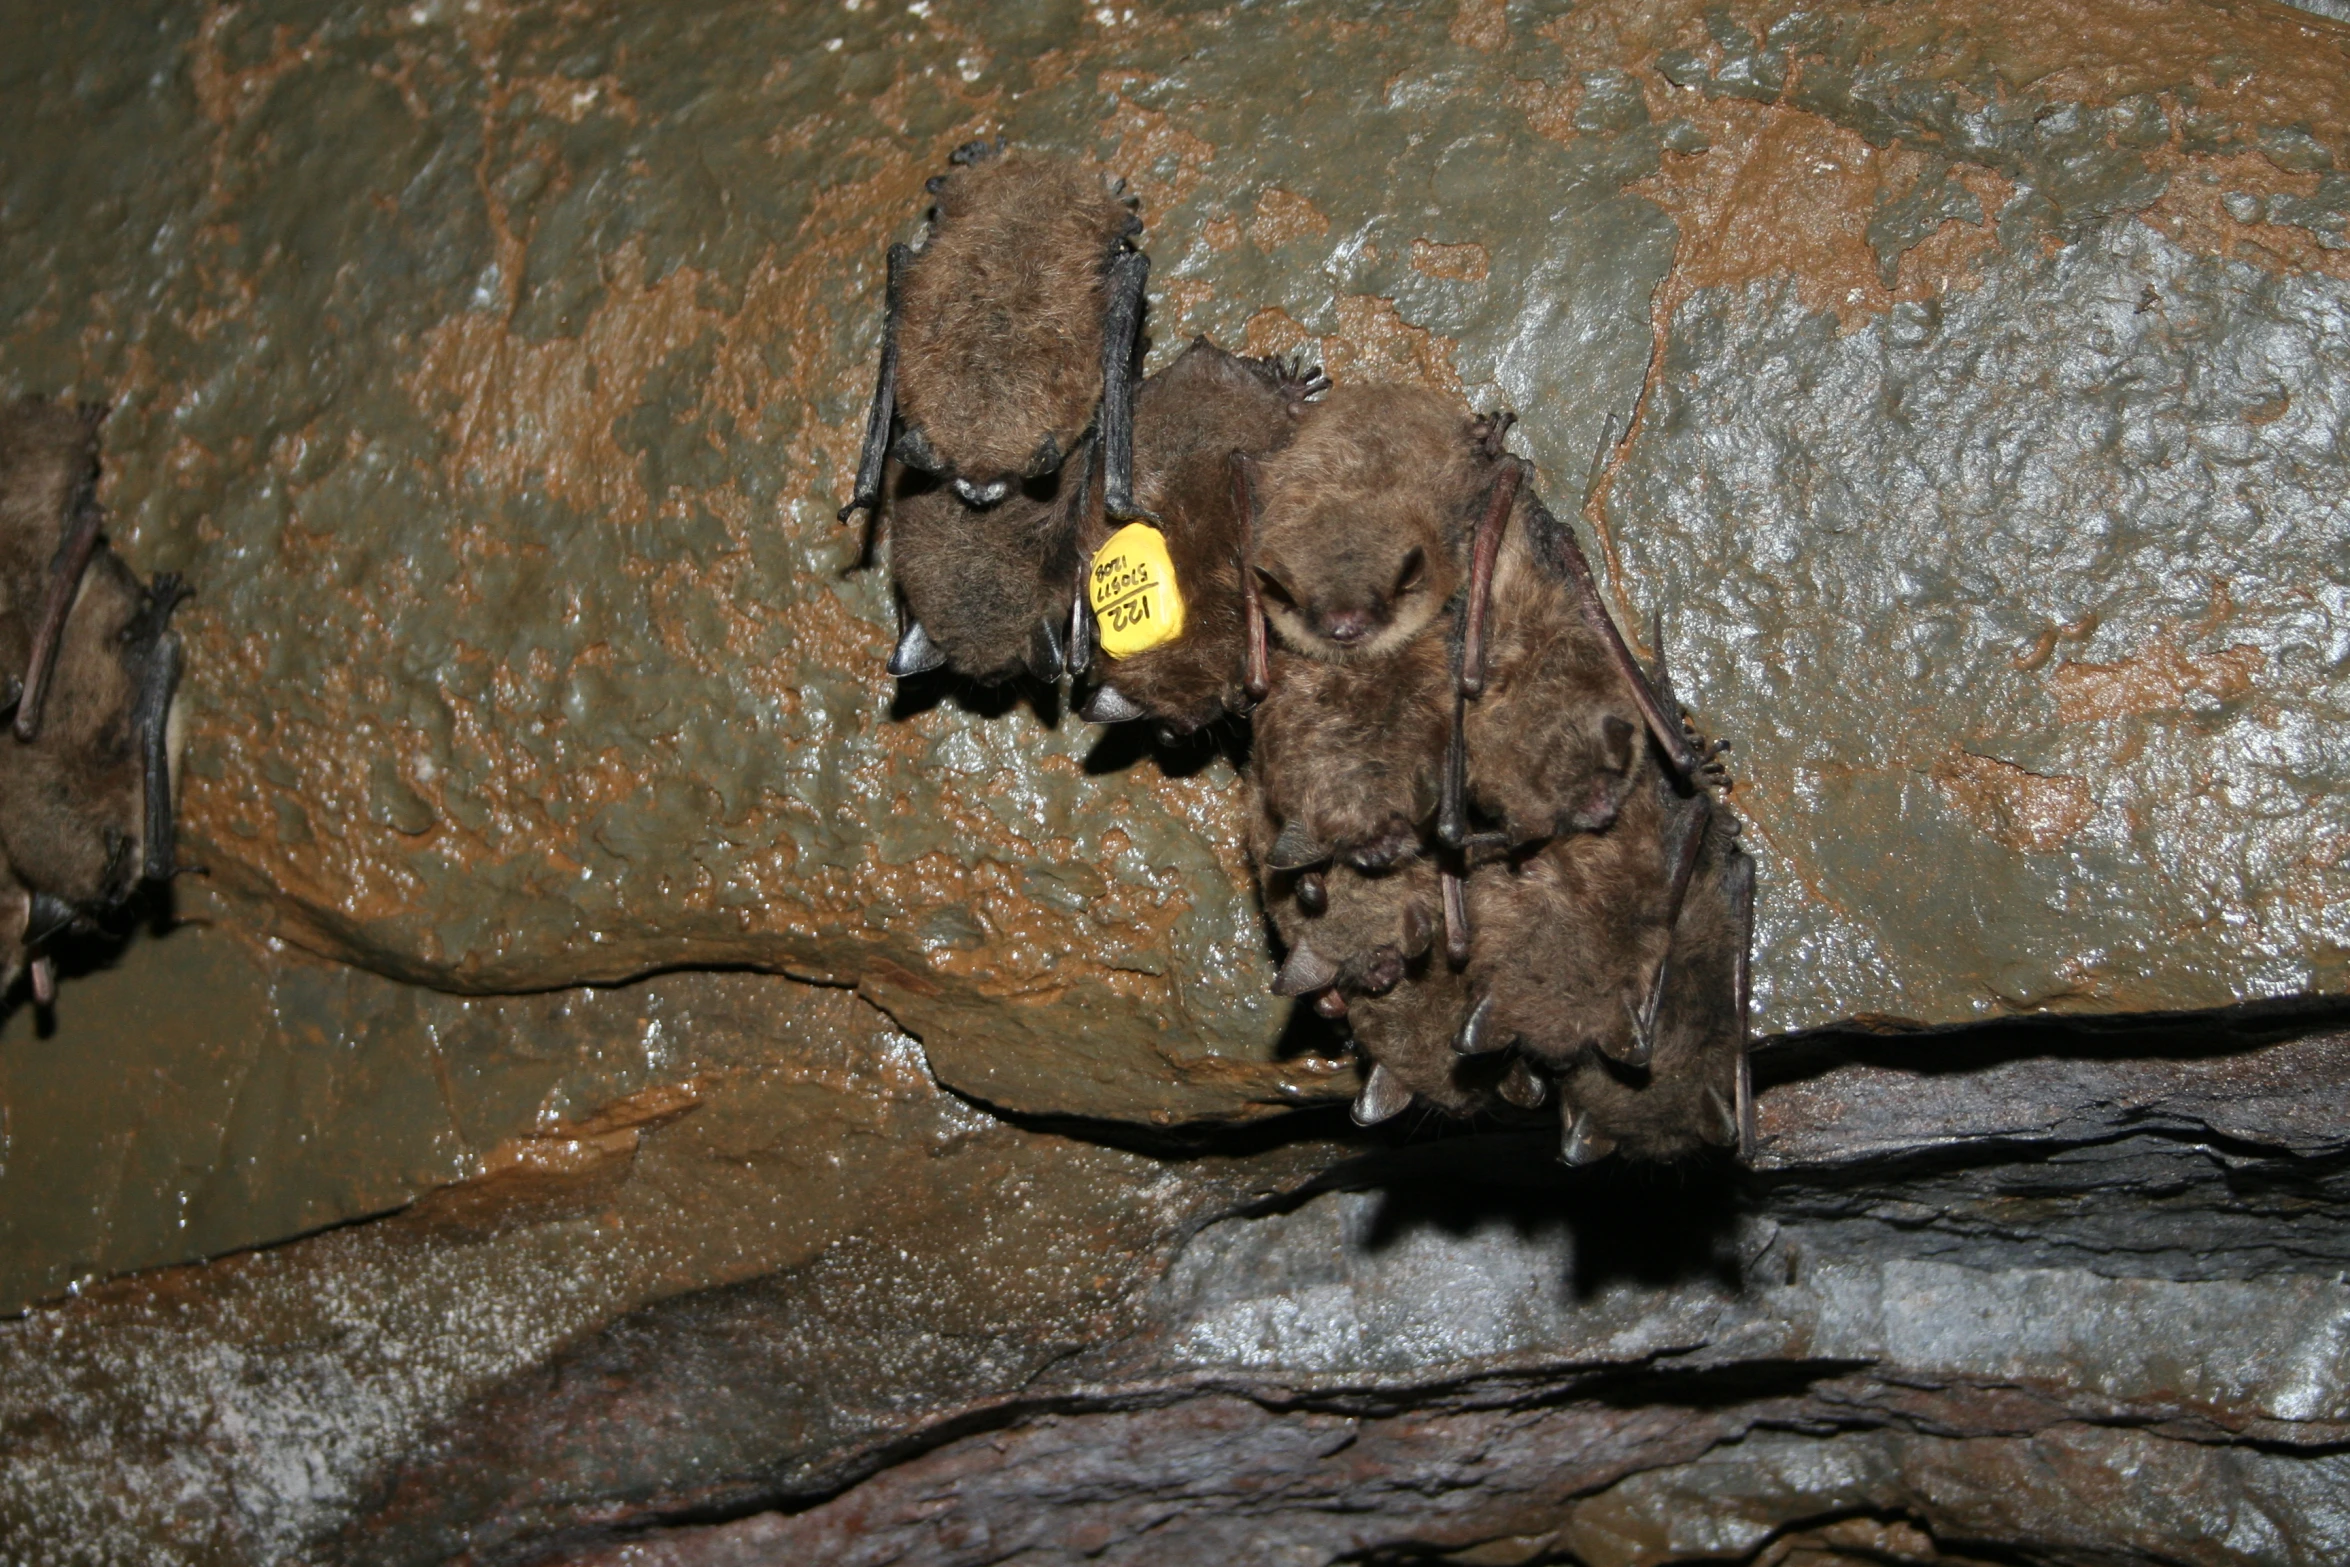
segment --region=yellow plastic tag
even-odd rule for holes
[[[1184,605],[1163,535],[1149,524],[1131,523],[1116,533],[1097,552],[1090,570],[1088,592],[1104,652],[1113,659],[1131,656],[1179,637],[1184,625]]]

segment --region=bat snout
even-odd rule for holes
[[[1342,647],[1354,647],[1366,641],[1376,628],[1375,618],[1370,611],[1363,609],[1350,609],[1332,613],[1324,617],[1322,628],[1325,638]]]
[[[996,505],[1008,495],[1011,485],[1008,479],[998,478],[981,484],[959,476],[952,481],[955,492],[966,504],[982,509]]]

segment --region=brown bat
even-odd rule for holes
[[[1373,875],[1342,865],[1288,872],[1261,868],[1274,836],[1272,822],[1260,814],[1252,846],[1260,861],[1260,885],[1268,914],[1288,953],[1273,987],[1276,994],[1313,999],[1318,1011],[1345,1024],[1371,1065],[1352,1115],[1363,1126],[1390,1119],[1418,1098],[1450,1114],[1467,1115],[1483,1104],[1495,1075],[1488,1063],[1463,1057],[1453,1046],[1470,1008],[1467,984],[1440,950],[1440,876],[1433,859],[1413,858]]]
[[[979,514],[1078,463],[1083,447],[1100,444],[1105,505],[1111,517],[1132,517],[1132,406],[1148,261],[1132,244],[1142,227],[1121,190],[1073,159],[974,141],[953,154],[951,172],[931,180],[930,226],[920,246],[890,248],[882,357],[853,494],[840,516],[881,508],[889,458],[938,479],[946,494]],[[965,639],[959,632],[926,626],[930,607],[920,589],[906,590],[906,541],[897,538],[892,555],[906,617],[890,669],[901,676],[951,662],[944,649]],[[1054,613],[1037,648],[1061,644],[1070,618]]]
[[[1455,698],[1452,609],[1468,575],[1477,512],[1496,474],[1479,422],[1464,418],[1438,394],[1410,387],[1368,385],[1336,389],[1306,414],[1292,442],[1260,465],[1248,486],[1257,514],[1252,583],[1282,650],[1264,662],[1266,694],[1254,720],[1256,773],[1267,805],[1283,824],[1267,863],[1289,869],[1337,856],[1370,870],[1416,853],[1439,796]]]
[[[0,958],[32,962],[37,996],[47,999],[50,972],[40,947],[60,930],[92,921],[126,902],[141,882],[175,875],[174,794],[178,741],[174,719],[182,650],[167,621],[186,590],[168,573],[145,586],[82,520],[97,466],[96,415],[29,398],[0,411],[0,668],[25,669],[47,647],[48,714],[29,741],[10,731],[0,775]],[[53,623],[47,608],[59,563],[86,551],[67,613]]]
[[[1558,1078],[1562,1158],[1573,1165],[1590,1162],[1618,1150],[1631,1159],[1664,1160],[1686,1156],[1712,1145],[1751,1154],[1756,1138],[1748,1052],[1749,960],[1754,889],[1754,863],[1737,844],[1735,820],[1717,809],[1705,825],[1689,890],[1673,932],[1671,950],[1653,989],[1653,1053],[1646,1069],[1626,1069],[1594,1054],[1581,1058]]]
[[[1095,666],[1101,680],[1078,706],[1083,717],[1106,723],[1150,717],[1171,735],[1189,734],[1225,714],[1246,712],[1253,703],[1244,686],[1249,624],[1244,580],[1248,517],[1233,479],[1233,458],[1258,458],[1285,447],[1310,400],[1329,386],[1316,367],[1232,355],[1201,337],[1142,385],[1135,402],[1136,500],[1158,519],[1185,605],[1184,630],[1171,642]]]
[[[1060,677],[1068,661],[1067,636],[1077,584],[1091,470],[1091,441],[1082,443],[1079,461],[1020,486],[1011,496],[983,509],[967,506],[937,477],[892,461],[889,478],[891,567],[901,612],[901,635],[888,669],[900,677],[944,666],[981,683],[1001,682],[1026,672],[1049,684]]]
[[[1475,936],[1468,972],[1478,1002],[1455,1047],[1468,1055],[1514,1050],[1559,1085],[1563,1158],[1584,1164],[1618,1149],[1644,1160],[1676,1157],[1706,1143],[1752,1145],[1745,1057],[1745,967],[1752,908],[1753,863],[1737,845],[1737,819],[1706,782],[1682,783],[1651,753],[1639,764],[1637,785],[1605,830],[1561,835],[1526,853],[1479,867],[1468,879],[1467,900]]]

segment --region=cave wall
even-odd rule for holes
[[[57,1009],[0,1018],[0,1311],[0,1535],[23,1560],[767,1560],[760,1552],[975,1561],[1279,1539],[1302,1561],[1425,1547],[1475,1561],[1906,1560],[2339,1560],[2341,1057],[2347,816],[2341,724],[2350,669],[2350,28],[2262,0],[1377,6],[421,4],[10,9],[0,193],[0,390],[103,398],[113,535],[139,568],[187,574],[192,715],[177,922],[76,953]],[[877,345],[880,262],[954,144],[995,131],[1099,158],[1143,198],[1158,358],[1195,334],[1511,406],[1553,502],[1583,494],[1601,430],[1629,430],[1585,526],[1618,607],[1732,754],[1763,886],[1755,964],[1767,1145],[1749,1175],[1558,1177],[1525,1141],[1343,1133],[1355,1071],[1272,997],[1228,754],[1162,753],[1029,699],[891,691],[887,587],[837,524]],[[2025,1350],[2003,1329],[2078,1318],[2096,1328]]]

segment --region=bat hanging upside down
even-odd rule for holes
[[[0,410],[0,668],[14,672],[16,719],[0,743],[0,984],[30,964],[37,1000],[48,1001],[54,979],[43,945],[66,928],[87,924],[124,904],[142,883],[175,875],[174,790],[179,742],[176,693],[182,650],[167,622],[187,590],[169,573],[143,584],[100,538],[97,431],[105,410],[28,398]]]
[[[1054,681],[1088,642],[1074,581],[1090,488],[1097,482],[1109,517],[1133,517],[1133,397],[1148,260],[1133,244],[1142,227],[1121,187],[1069,158],[976,141],[955,152],[951,171],[929,182],[935,202],[923,242],[890,248],[883,352],[853,495],[840,516],[889,507],[888,531],[902,626],[889,670],[900,677],[943,667],[985,681],[1023,672]]]

